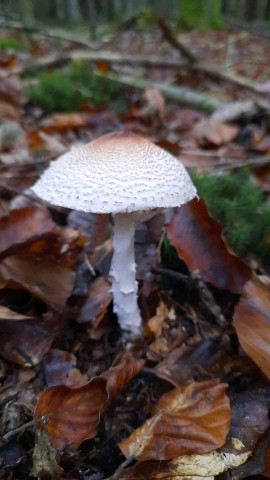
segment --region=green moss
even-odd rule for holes
[[[145,30],[147,30],[153,27],[154,25],[154,12],[152,7],[148,5],[148,6],[143,7],[140,12],[137,19],[137,25],[140,29]]]
[[[28,45],[14,38],[0,38],[0,49],[8,50],[9,49],[11,50],[24,51],[29,49]]]
[[[84,62],[73,62],[63,71],[56,70],[48,72],[39,73],[34,76],[38,79],[38,84],[30,88],[29,94],[30,100],[38,104],[46,113],[74,111],[79,110],[82,104],[88,102],[94,105],[109,104],[114,110],[121,111],[125,110],[126,104],[120,86],[112,81],[101,76],[88,64]]]
[[[188,0],[180,3],[178,18],[178,24],[185,27],[190,28],[197,28],[200,30],[205,30],[209,28],[220,29],[224,28],[225,26],[220,14],[220,0],[211,0],[209,8],[209,2],[204,2],[201,0]]]
[[[243,257],[251,253],[256,255],[269,264],[270,258],[270,206],[265,200],[264,195],[260,188],[252,182],[249,170],[243,169],[236,174],[227,174],[223,176],[216,177],[205,174],[201,175],[193,174],[193,178],[198,190],[199,196],[205,200],[211,214],[223,224],[225,238],[233,251]]]
[[[178,270],[182,271],[183,267],[184,269],[183,261],[180,259],[176,250],[171,244],[169,239],[168,239],[167,235],[165,235],[162,242],[161,247],[161,265],[169,269],[174,270]]]

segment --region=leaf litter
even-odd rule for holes
[[[21,56],[2,52],[0,60],[1,75],[0,184],[0,322],[1,326],[0,399],[1,418],[0,475],[7,479],[12,476],[89,479],[105,478],[138,479],[212,478],[229,470],[231,478],[238,479],[258,474],[269,476],[269,444],[265,439],[269,431],[269,283],[258,280],[268,278],[269,265],[263,265],[254,257],[248,263],[231,252],[222,235],[222,226],[210,216],[203,199],[195,200],[186,206],[166,212],[166,226],[163,211],[144,213],[138,217],[136,247],[138,261],[139,297],[145,327],[143,336],[137,344],[127,346],[123,343],[117,322],[112,312],[109,271],[112,251],[109,216],[89,216],[43,205],[28,190],[50,160],[69,149],[72,145],[84,143],[111,130],[122,128],[143,134],[174,154],[190,167],[221,173],[223,168],[234,168],[238,161],[245,163],[253,151],[264,161],[269,149],[269,131],[264,125],[234,123],[229,124],[215,117],[211,118],[191,107],[181,108],[155,87],[143,90],[123,87],[121,94],[128,106],[123,113],[106,104],[99,107],[83,103],[79,111],[44,113],[39,105],[32,105],[23,89]],[[67,53],[69,48],[56,38],[43,42],[32,37],[31,48],[24,54],[35,63],[45,54]],[[173,79],[188,86],[198,82],[196,75],[181,75],[178,68],[139,67],[152,81]],[[230,101],[245,98],[246,90],[201,76],[201,89],[216,91]],[[226,44],[227,34],[210,32],[198,34],[194,31],[186,34],[199,55],[204,53],[203,40]],[[129,41],[129,32],[122,32],[122,40],[114,43],[120,54],[126,48],[135,56],[143,43]],[[268,163],[262,167],[252,167],[252,175],[268,196]],[[153,45],[161,52],[174,52],[167,32],[167,43],[154,35]],[[268,84],[250,68],[250,76],[256,79],[257,93],[268,94]],[[110,74],[111,64],[105,61],[97,65],[103,75]],[[210,48],[207,59],[211,63],[216,54]],[[234,47],[242,52],[243,44],[238,39]],[[121,66],[114,65],[115,70],[121,76]]]

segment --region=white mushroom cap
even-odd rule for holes
[[[42,176],[32,188],[38,196],[52,204],[87,212],[106,213],[128,212],[159,207],[175,207],[187,202],[196,196],[196,190],[189,176],[181,162],[164,150],[155,145],[150,141],[132,133],[120,131],[107,134],[83,146],[74,148],[51,163],[49,167]]]

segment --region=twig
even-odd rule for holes
[[[119,474],[133,461],[134,461],[134,457],[130,457],[126,459],[126,460],[122,462],[115,472],[110,478],[110,480],[117,480],[119,478]]]
[[[6,441],[11,437],[24,430],[29,427],[36,424],[36,420],[32,420],[28,422],[17,428],[12,430],[6,434],[2,437],[4,441]]]
[[[167,41],[176,49],[182,54],[184,58],[188,60],[191,64],[199,62],[196,56],[184,45],[173,35],[171,30],[164,20],[159,17],[155,20],[158,27],[159,27],[163,34],[164,39]]]
[[[214,117],[224,121],[233,121],[242,117],[243,115],[254,116],[262,107],[258,106],[256,102],[251,100],[227,103],[221,101],[211,96],[191,89],[186,87],[170,85],[163,82],[156,82],[152,80],[139,77],[135,77],[128,75],[105,74],[99,73],[100,77],[106,78],[115,82],[141,89],[152,88],[157,88],[166,97],[179,103],[179,104],[199,109],[200,110],[209,114],[214,114]],[[264,107],[266,110],[270,109],[270,102],[264,101]]]
[[[189,282],[191,279],[191,277],[182,273],[171,270],[164,268],[160,267],[158,268],[152,268],[151,271],[152,273],[160,275],[165,275],[181,282]]]
[[[64,65],[70,61],[85,61],[94,62],[100,60],[104,62],[127,65],[125,64],[148,66],[157,66],[161,68],[175,68],[186,65],[183,61],[176,59],[170,59],[157,55],[134,55],[108,50],[91,51],[79,49],[71,51],[67,54],[57,55],[52,54],[27,62],[22,65],[19,65],[6,71],[1,71],[1,76],[3,77],[11,75],[26,74],[34,68],[40,70]]]

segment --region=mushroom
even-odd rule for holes
[[[124,131],[118,131],[104,135],[85,145],[74,148],[51,163],[48,168],[32,188],[35,194],[44,200],[52,204],[86,212],[103,213],[112,213],[114,219],[113,254],[111,270],[114,311],[117,315],[121,329],[129,336],[140,334],[142,329],[142,320],[137,301],[137,294],[138,288],[136,280],[134,246],[134,212],[159,207],[175,207],[185,203],[196,197],[196,190],[189,176],[182,163],[167,152],[143,137]]]

